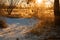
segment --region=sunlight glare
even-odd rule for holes
[[[42,4],[42,0],[36,0],[36,3],[40,4],[41,2]]]
[[[51,2],[49,1],[48,1],[44,4],[48,7],[49,6],[50,7],[51,6]]]

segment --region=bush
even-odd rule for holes
[[[7,28],[7,24],[4,22],[6,21],[0,20],[0,29],[5,28]]]

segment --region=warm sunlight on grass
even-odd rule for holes
[[[29,18],[37,16],[35,15],[40,15],[37,17],[41,17],[43,14],[48,16],[47,14],[49,14],[49,15],[49,17],[51,13],[48,13],[46,10],[51,10],[49,9],[53,10],[53,6],[52,5],[54,4],[50,3],[54,1],[50,0],[35,0],[35,2],[31,1],[33,2],[29,2],[29,4],[27,4],[24,2],[18,6],[20,6],[21,7],[16,8],[15,7],[11,13],[11,15],[7,15],[8,13],[6,9],[2,9],[4,10],[0,9],[5,12],[2,12],[5,14],[1,14],[3,13],[0,11],[1,15],[8,17],[10,17],[15,18],[13,17],[18,18],[18,17],[21,18]],[[24,7],[21,6],[23,6],[24,4]],[[45,11],[46,13],[44,13]],[[54,14],[53,12],[52,14]],[[25,6],[26,6],[26,7],[25,8]],[[43,13],[43,11],[44,11],[44,12]]]

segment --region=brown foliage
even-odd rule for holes
[[[0,29],[5,28],[7,28],[7,24],[2,20],[0,20]]]

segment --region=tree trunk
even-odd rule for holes
[[[57,33],[57,35],[56,37],[59,38],[57,36],[60,36],[60,18],[59,7],[59,0],[54,0],[54,8],[55,20],[55,25],[56,29],[55,29]]]
[[[54,8],[55,20],[55,25],[58,25],[56,26],[60,25],[60,18],[59,7],[59,0],[55,0],[54,3]]]

